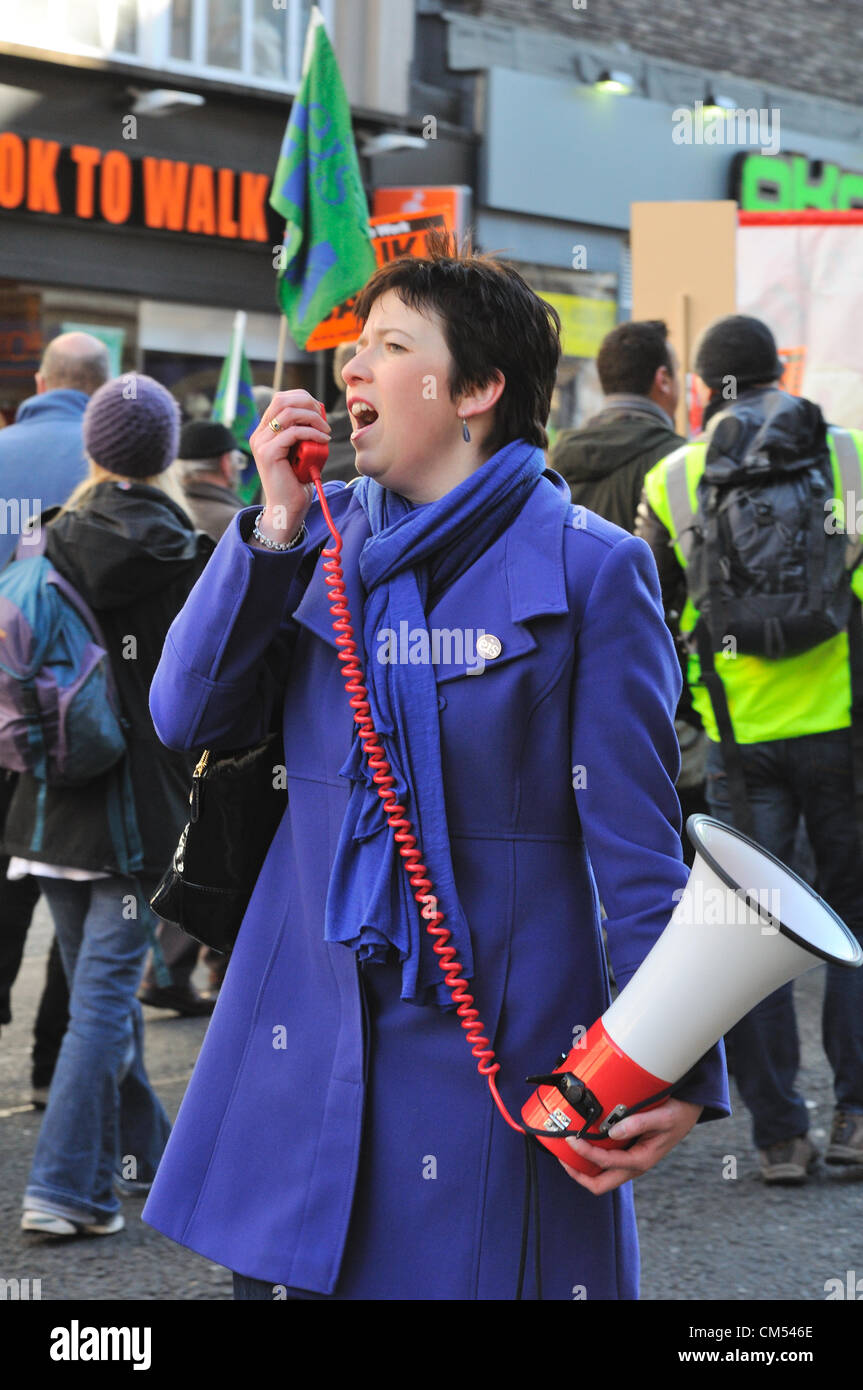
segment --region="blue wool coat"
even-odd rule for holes
[[[250,548],[251,509],[233,521],[169,634],[150,697],[156,728],[168,746],[188,749],[248,746],[266,731],[274,698],[282,701],[289,804],[256,885],[212,1020],[143,1217],[173,1239],[245,1275],[304,1293],[347,1299],[512,1299],[520,1246],[524,1143],[498,1116],[454,1014],[401,1001],[399,966],[359,966],[352,950],[322,938],[328,875],[347,803],[348,783],[340,774],[353,734],[320,561],[309,580],[301,558],[328,534],[315,501],[305,550],[276,554]],[[578,1026],[588,1027],[610,1002],[598,908],[602,898],[614,976],[624,985],[670,918],[674,891],[686,883],[675,782],[680,758],[672,720],[680,689],[679,665],[663,617],[655,564],[646,544],[570,502],[563,479],[547,472],[514,522],[428,612],[428,628],[482,630],[499,638],[501,652],[477,673],[475,653],[436,668],[443,777],[454,872],[474,944],[474,995],[500,1061],[499,1088],[514,1117],[530,1092],[524,1076],[551,1068]],[[579,1187],[545,1151],[538,1153],[544,1297],[636,1298],[638,1258],[631,1183],[600,1199]],[[370,528],[353,490],[335,482],[326,493],[344,542],[343,561],[355,633],[361,632],[363,595],[357,559]],[[721,1046],[692,1071],[676,1094],[706,1106],[704,1119],[729,1112]]]

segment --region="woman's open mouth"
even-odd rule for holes
[[[365,401],[354,401],[350,408],[350,412],[355,422],[355,428],[350,437],[353,443],[368,431],[378,419],[378,413]]]

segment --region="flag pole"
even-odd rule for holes
[[[278,344],[273,379],[273,391],[277,393],[281,388],[282,376],[287,333],[287,317],[281,313]]]
[[[317,4],[312,4],[305,37],[301,73],[304,77],[311,63],[314,46],[314,36],[315,30],[319,24],[326,28],[321,10]],[[273,384],[273,392],[281,390],[284,359],[288,325],[286,316],[283,312],[280,317],[280,327],[276,361],[274,369]]]
[[[225,390],[224,411],[224,422],[227,428],[231,428],[236,417],[239,381],[247,315],[245,311],[236,311],[234,319],[228,377]]]
[[[326,354],[325,350],[318,350],[315,355],[315,394],[318,400],[323,401],[326,391]]]

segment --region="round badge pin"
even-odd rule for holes
[[[498,657],[501,653],[502,649],[502,645],[498,637],[488,633],[484,633],[478,638],[476,644],[476,648],[477,654],[486,660],[492,660]]]

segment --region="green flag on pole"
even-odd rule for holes
[[[247,455],[247,462],[236,489],[244,502],[252,502],[257,494],[260,480],[249,446],[249,437],[260,421],[254,400],[252,372],[243,347],[246,321],[246,314],[239,310],[235,316],[230,348],[222,367],[212,411],[212,419],[225,425],[233,433],[237,446]]]
[[[363,287],[377,263],[368,231],[369,214],[352,133],[350,110],[334,53],[319,9],[313,6],[307,32],[300,89],[294,101],[282,144],[269,202],[286,220],[283,247],[278,266],[277,298],[294,340],[303,348],[317,325],[339,304]]]

